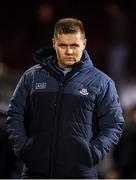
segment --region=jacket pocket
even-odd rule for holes
[[[20,156],[23,157],[24,157],[25,151],[26,153],[28,148],[29,150],[29,148],[33,142],[34,140],[35,139],[31,137],[29,138],[28,139],[24,145],[20,153]]]
[[[93,166],[92,155],[88,144],[84,138],[77,136],[65,136],[65,138],[61,142],[60,146],[59,151],[58,161],[61,162],[67,162],[69,164],[74,164],[83,165],[87,167],[91,167]],[[64,156],[61,155],[63,154]]]
[[[43,173],[43,168],[45,171],[45,167],[47,172],[48,171],[48,167],[47,166],[49,163],[49,143],[50,145],[49,140],[50,140],[48,134],[44,132],[39,132],[41,133],[37,134],[33,137],[28,139],[28,140],[26,144],[23,149],[23,160],[27,168],[31,171],[37,173]]]

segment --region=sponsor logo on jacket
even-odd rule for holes
[[[46,89],[46,87],[47,83],[36,83],[35,88],[36,89]]]

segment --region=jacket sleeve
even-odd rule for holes
[[[98,132],[97,136],[91,143],[91,150],[93,158],[93,162],[95,166],[99,161],[104,159],[105,155],[111,150],[113,146],[117,144],[122,134],[124,122],[124,119],[122,114],[122,110],[120,104],[118,95],[113,81],[111,80],[110,80],[105,87],[101,91],[97,100],[96,109],[96,120],[98,124]]]
[[[26,75],[24,74],[19,81],[15,90],[11,98],[8,109],[7,116],[6,129],[14,151],[17,156],[19,157],[22,149],[25,144],[27,140],[27,136],[24,123],[25,115],[27,113],[28,105],[28,99],[29,93],[28,86],[26,82]]]

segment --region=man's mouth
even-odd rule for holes
[[[71,57],[67,57],[65,58],[64,59],[64,60],[73,61],[75,59]]]

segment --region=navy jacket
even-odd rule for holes
[[[7,130],[15,152],[17,156],[22,157],[25,163],[23,173],[24,177],[31,178],[97,178],[96,166],[105,156],[119,140],[122,133],[122,129],[124,121],[118,97],[114,83],[108,76],[93,66],[92,62],[86,50],[83,51],[83,56],[80,62],[74,65],[73,69],[64,76],[62,72],[56,69],[55,64],[56,56],[54,50],[49,50],[41,49],[36,53],[35,58],[38,62],[38,65],[36,65],[27,70],[22,76],[11,99],[8,111],[7,126]]]

